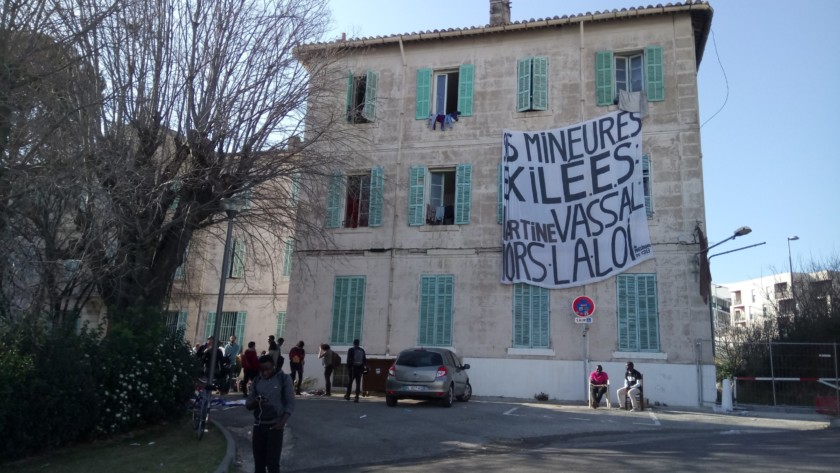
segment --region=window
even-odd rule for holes
[[[549,337],[549,293],[547,289],[527,284],[518,283],[513,285],[513,347],[522,348],[550,348]]]
[[[620,351],[659,352],[659,346],[658,307],[655,274],[626,274],[617,276],[617,293],[618,345]]]
[[[790,297],[788,289],[788,285],[786,282],[774,284],[774,298],[778,300],[783,299]]]
[[[428,275],[420,278],[420,306],[418,340],[418,345],[425,346],[452,346],[452,319],[454,292],[454,275]]]
[[[241,311],[226,311],[221,313],[220,327],[219,336],[220,346],[223,346],[223,342],[227,340],[231,335],[235,335],[240,342],[244,340],[245,327],[247,312]],[[213,335],[216,319],[216,312],[209,312],[206,324],[205,338]]]
[[[409,209],[408,214],[410,226],[417,226],[425,224],[436,225],[461,225],[470,223],[471,208],[471,191],[472,169],[471,164],[460,164],[453,168],[434,168],[430,170],[423,166],[414,166],[410,167],[409,186]]]
[[[734,291],[733,294],[733,303],[736,305],[741,305],[742,303],[741,291]]]
[[[457,111],[462,116],[473,116],[473,108],[474,66],[470,64],[464,64],[455,69],[434,71],[428,68],[420,68],[417,72],[416,95],[416,119],[426,119],[432,114],[449,114]]]
[[[243,278],[245,270],[246,246],[244,239],[236,238],[233,241],[228,251],[230,252],[229,257],[230,265],[228,273],[228,278],[233,279]]]
[[[366,123],[374,121],[376,112],[376,99],[378,80],[378,74],[368,70],[365,75],[358,76],[354,76],[351,70],[348,79],[346,102],[346,118],[349,123]]]
[[[189,254],[189,247],[188,245],[184,252],[183,261],[176,269],[174,275],[174,280],[184,280],[186,276],[187,267]]]
[[[643,156],[643,184],[645,199],[646,216],[651,219],[653,215],[652,202],[652,190],[650,166],[650,160],[649,155],[645,154]]]
[[[548,57],[530,57],[518,60],[517,75],[517,106],[516,110],[519,112],[537,110],[547,110],[548,96],[547,84],[548,78]]]
[[[292,259],[294,248],[294,240],[289,239],[284,242],[284,257],[282,271],[282,276],[290,276],[291,272]]]
[[[285,329],[286,319],[286,311],[280,311],[277,313],[276,326],[275,337],[279,339],[283,337]]]
[[[335,278],[333,305],[333,313],[330,343],[340,345],[351,345],[354,339],[361,339],[362,323],[364,315],[365,291],[366,280],[364,276],[339,276]]]
[[[756,289],[751,289],[751,302],[754,303],[756,302]]]
[[[168,333],[176,334],[179,330],[183,334],[186,328],[187,317],[188,315],[187,311],[165,311],[165,318],[166,316],[165,322]]]
[[[330,179],[327,195],[327,228],[333,228],[343,227],[348,228],[381,226],[382,222],[383,189],[384,183],[384,167],[375,167],[367,174],[353,174],[346,176],[340,173],[333,174]]]
[[[623,90],[631,92],[644,91],[649,102],[664,100],[664,76],[662,46],[649,46],[643,52],[617,53],[610,51],[597,51],[595,60],[596,72],[596,105],[601,106],[611,105],[617,102],[618,91]]]

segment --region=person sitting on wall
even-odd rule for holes
[[[607,393],[608,385],[608,376],[606,372],[604,372],[601,365],[597,365],[597,369],[590,374],[591,404],[590,408],[597,409],[601,401],[602,396]]]

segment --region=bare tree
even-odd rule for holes
[[[334,64],[341,51],[326,47],[317,49],[318,58],[304,69],[295,54],[300,45],[321,40],[329,18],[326,0],[123,0],[114,7],[101,2],[39,2],[44,17],[60,25],[43,34],[57,44],[64,33],[75,69],[87,71],[83,79],[67,78],[69,84],[84,84],[85,94],[62,90],[56,97],[74,96],[85,118],[63,138],[42,127],[35,132],[72,145],[59,159],[40,146],[31,149],[35,159],[43,164],[43,182],[34,184],[39,193],[62,198],[58,208],[51,211],[33,201],[32,205],[50,216],[59,254],[36,255],[41,263],[79,261],[72,275],[63,275],[62,283],[73,282],[69,293],[42,276],[37,280],[61,301],[83,301],[96,290],[117,315],[129,307],[162,307],[176,271],[194,234],[226,218],[220,210],[220,200],[248,194],[251,204],[238,220],[251,237],[265,244],[275,244],[265,234],[326,239],[319,221],[298,218],[319,213],[293,198],[293,187],[310,187],[350,160],[348,127],[333,126],[344,118],[340,107],[319,114],[319,120],[304,124],[307,100],[339,90]],[[16,218],[28,221],[26,230],[4,232],[4,240],[31,239],[21,250],[21,260],[51,245],[37,233],[47,224],[33,212],[5,210],[6,221]],[[14,29],[36,31],[41,22],[15,23]],[[61,304],[52,303],[50,311],[62,310]]]

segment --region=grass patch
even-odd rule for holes
[[[109,473],[117,471],[122,473],[147,472],[197,473],[214,471],[221,461],[226,452],[226,444],[223,433],[212,424],[202,440],[198,441],[189,421],[178,424],[161,425],[105,441],[65,448],[46,455],[1,465],[0,470],[24,473],[48,472],[53,473]]]

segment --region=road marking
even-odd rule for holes
[[[513,412],[515,412],[520,407],[515,407],[503,413],[503,415],[514,415]]]
[[[569,419],[574,420],[586,421],[590,421],[592,419],[584,418],[579,418],[569,417]]]
[[[653,420],[655,425],[657,426],[661,426],[661,424],[657,417],[656,416],[652,411],[649,411],[649,415],[652,420]]]

